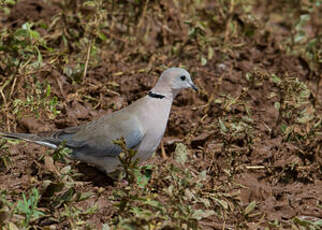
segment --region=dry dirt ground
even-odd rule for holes
[[[92,167],[61,157],[62,153],[56,153],[38,145],[4,140],[0,141],[0,224],[2,229],[103,229],[167,229],[320,229],[322,225],[322,142],[321,37],[321,3],[317,1],[197,1],[47,1],[23,0],[2,3],[0,27],[1,32],[0,45],[0,130],[16,132],[40,132],[78,125],[119,109],[146,94],[166,67],[182,66],[189,71],[200,90],[198,94],[188,90],[179,95],[175,100],[161,149],[146,164],[149,169],[136,179],[148,179],[144,185],[136,182],[132,184],[114,181]]]

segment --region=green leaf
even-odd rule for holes
[[[287,133],[286,132],[288,126],[284,124],[281,124],[280,128],[283,133]]]
[[[47,84],[46,97],[49,97],[51,92],[51,88],[50,84]]]
[[[95,1],[87,1],[83,3],[83,6],[88,7],[95,7]]]
[[[302,218],[296,217],[294,217],[293,220],[293,222],[301,226],[309,228],[311,226],[315,224],[311,221],[307,220],[306,220]]]
[[[134,173],[136,178],[136,182],[140,188],[145,188],[148,183],[149,183],[150,179],[151,179],[152,171],[148,169],[144,170],[144,174],[143,172],[142,174],[140,169],[136,169],[135,171],[134,169]]]
[[[162,209],[162,206],[160,202],[155,200],[147,200],[143,202],[145,204],[158,209]]]
[[[275,101],[274,106],[276,109],[277,110],[279,111],[280,109],[280,102],[276,102]]]
[[[40,37],[39,33],[37,31],[31,30],[29,32],[30,38],[39,39]]]
[[[212,199],[217,202],[219,205],[220,203],[220,206],[226,210],[228,210],[228,203],[226,201],[215,198]]]
[[[66,202],[71,201],[74,193],[75,192],[73,188],[71,188],[67,190],[60,198],[62,201]]]
[[[220,128],[222,132],[226,133],[228,130],[225,125],[219,117],[218,119]]]
[[[281,80],[277,75],[273,74],[271,75],[271,79],[274,83],[279,84],[281,83]]]
[[[305,38],[306,38],[306,35],[302,32],[300,32],[296,34],[294,40],[295,43],[297,43],[301,41]]]
[[[252,74],[248,72],[247,72],[245,76],[247,81],[251,81],[252,78]]]
[[[5,0],[5,2],[4,0],[5,4],[11,5],[15,5],[16,3],[16,1],[14,0]]]
[[[315,222],[314,223],[315,226],[322,227],[322,219],[319,220]]]
[[[253,211],[255,209],[256,205],[256,201],[253,201],[250,203],[249,204],[246,208],[244,212],[245,215],[247,215]]]
[[[83,192],[85,193],[80,193],[78,200],[78,201],[82,201],[87,199],[94,195],[96,195],[92,192]]]
[[[97,35],[102,41],[106,41],[107,39],[106,35],[103,33],[99,31],[98,33],[97,31]]]
[[[215,214],[216,213],[212,210],[204,210],[198,209],[197,211],[196,209],[192,215],[192,218],[198,220],[202,220],[200,219],[206,218]]]

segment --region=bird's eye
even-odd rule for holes
[[[183,81],[186,79],[186,76],[183,75],[179,78]]]

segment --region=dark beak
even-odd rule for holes
[[[192,89],[196,91],[197,92],[198,92],[198,88],[192,83],[190,85]]]

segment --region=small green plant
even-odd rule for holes
[[[87,209],[86,210],[79,207],[74,206],[69,204],[64,204],[64,210],[61,214],[61,216],[67,218],[70,224],[70,228],[73,229],[78,229],[78,227],[82,227],[82,229],[94,229],[89,224],[82,220],[83,217],[86,216],[95,214],[97,210],[97,206],[95,205],[92,206]]]
[[[10,7],[11,7],[17,3],[17,1],[15,0],[1,0],[0,3],[1,8],[0,9],[2,11],[7,15],[11,14],[10,13]]]
[[[53,157],[54,161],[61,160],[61,161],[65,161],[66,157],[68,157],[72,152],[72,150],[70,148],[66,147],[66,143],[64,142],[62,142],[55,151],[54,150]]]
[[[59,102],[57,97],[55,96],[51,96],[51,88],[50,83],[46,86],[38,81],[36,81],[35,95],[28,95],[26,99],[27,100],[16,99],[13,101],[13,105],[14,109],[12,113],[20,115],[20,112],[25,109],[36,114],[38,116],[40,115],[38,111],[44,111],[48,112],[48,116],[50,119],[54,119],[60,112],[61,111],[57,110],[57,106]]]
[[[321,2],[317,1],[310,1],[307,7],[306,11],[311,13],[302,13],[297,21],[296,20],[294,26],[293,24],[292,39],[291,44],[288,51],[294,55],[300,55],[306,62],[312,70],[318,71],[319,66],[321,63],[321,42],[319,41],[320,37],[318,29],[313,36],[309,34],[309,29],[310,24],[313,20],[312,18],[315,12],[321,6]]]
[[[163,177],[157,176],[156,180],[169,185],[165,187],[156,194],[154,192],[155,188],[148,185],[142,189],[134,184],[131,187],[127,186],[114,191],[111,198],[117,201],[115,205],[118,209],[118,215],[112,220],[113,224],[119,229],[149,229],[153,228],[160,229],[168,228],[175,229],[199,229],[198,221],[204,218],[214,215],[215,211],[211,209],[211,198],[207,197],[203,197],[203,182],[206,178],[206,172],[204,171],[197,175],[193,174],[190,169],[184,166],[188,158],[188,152],[187,147],[181,143],[176,145],[175,156],[175,164],[171,164],[156,168],[158,175],[168,175]],[[198,203],[199,207],[194,206]],[[218,198],[216,202],[220,199]]]
[[[293,224],[292,225],[293,229],[299,228],[302,229],[316,230],[321,229],[322,225],[322,219],[318,218],[316,218],[301,216],[303,217],[294,217],[292,220]]]
[[[136,176],[137,174],[140,170],[138,165],[139,159],[134,159],[135,156],[137,152],[135,150],[127,148],[124,137],[122,137],[119,139],[114,141],[114,143],[120,147],[122,151],[119,156],[119,158],[123,170],[120,175],[124,172],[124,176],[120,176],[125,178],[130,184],[132,184],[136,182]]]
[[[7,68],[14,66],[18,66],[19,62],[17,58],[19,56],[20,62],[25,63],[24,66],[28,63],[30,67],[37,68],[41,67],[43,64],[43,58],[41,52],[41,48],[40,47],[48,49],[45,41],[40,35],[37,31],[32,29],[33,25],[34,24],[26,22],[18,29],[13,32],[5,30],[5,29],[0,31],[0,37],[2,37],[0,44],[0,50],[5,52]]]
[[[124,178],[130,184],[136,183],[139,187],[144,188],[147,184],[149,180],[151,177],[151,170],[152,166],[148,165],[141,167],[139,165],[139,159],[135,159],[136,151],[132,149],[127,148],[125,141],[123,137],[119,139],[114,141],[114,143],[118,145],[122,150],[122,151],[119,156],[119,159],[121,163],[122,169],[122,170],[119,175],[121,175],[119,179],[123,179]]]
[[[28,200],[24,192],[23,195],[23,200],[19,200],[15,209],[15,213],[25,216],[25,218],[22,223],[23,226],[27,228],[30,223],[30,222],[35,220],[44,215],[45,215],[43,212],[39,211],[37,206],[40,198],[38,190],[35,188],[33,188],[29,196],[29,198]]]
[[[273,74],[271,80],[279,89],[279,100],[274,103],[275,108],[279,111],[279,116],[277,121],[277,125],[279,128],[275,129],[275,132],[281,131],[286,139],[294,139],[294,129],[300,124],[306,124],[310,122],[314,119],[314,115],[315,111],[311,104],[309,99],[311,92],[306,84],[302,82],[297,78],[286,76],[282,78],[278,77]]]

